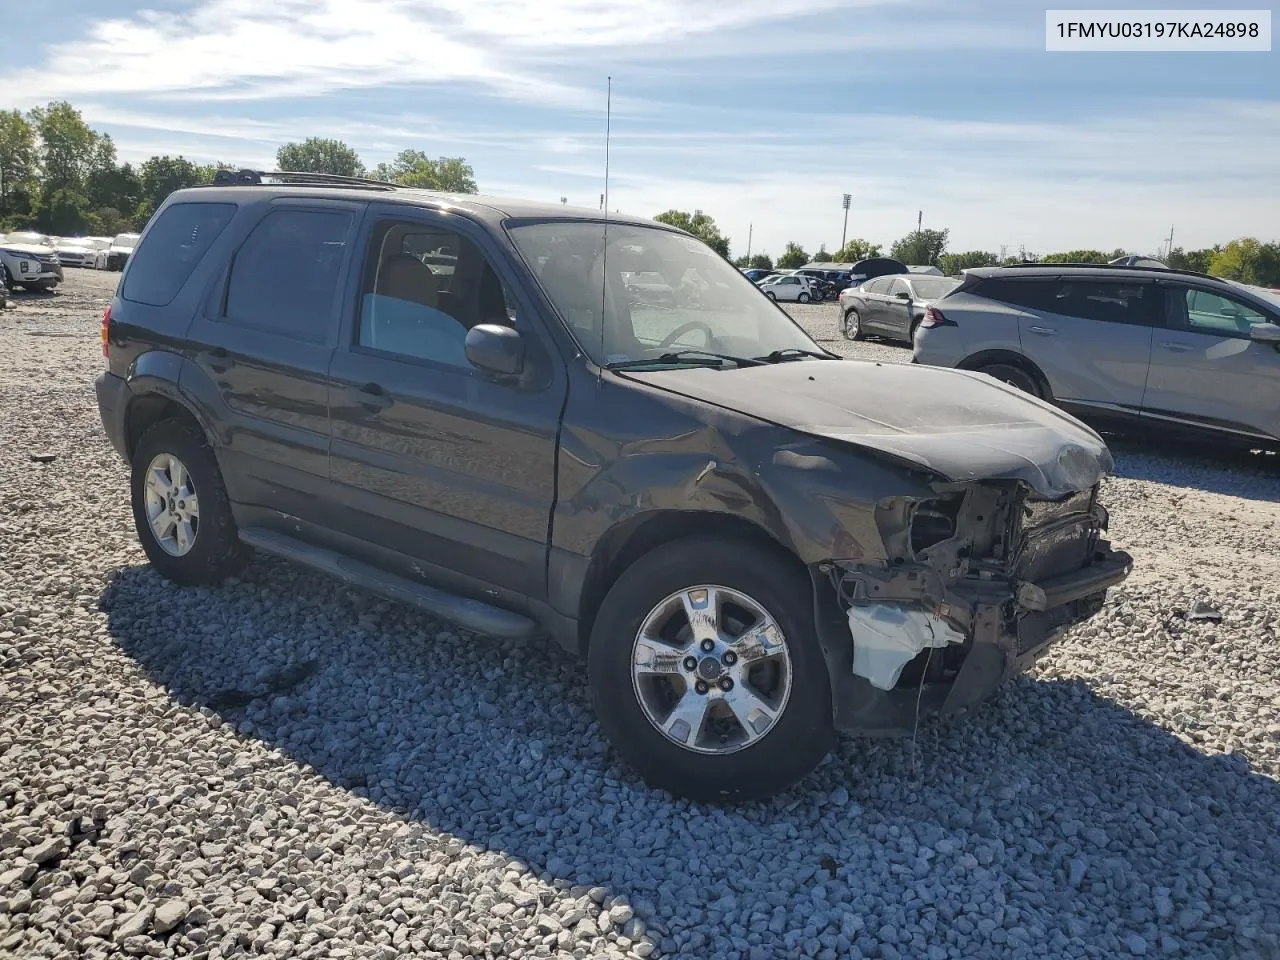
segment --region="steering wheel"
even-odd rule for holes
[[[672,345],[685,333],[694,330],[700,330],[704,333],[707,347],[715,340],[714,332],[708,324],[702,321],[694,320],[681,325],[668,334],[659,345],[660,348],[666,348]]]

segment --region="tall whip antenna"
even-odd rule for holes
[[[605,316],[607,300],[607,254],[609,211],[609,182],[611,126],[611,74],[607,80],[605,163],[603,205],[604,209],[603,246],[601,263],[602,283],[600,322],[600,354],[602,363],[598,365],[598,383],[602,376],[603,362],[608,362],[605,353]]]

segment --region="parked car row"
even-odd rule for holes
[[[826,262],[813,262],[797,269],[784,271],[758,268],[749,268],[741,271],[775,300],[799,300],[803,302],[821,302],[835,299],[845,290],[857,287],[874,278],[895,274],[909,274],[942,276],[941,270],[930,266],[911,266],[889,257],[876,257],[848,264],[837,264]],[[807,281],[798,292],[795,283],[785,283],[786,289],[774,289],[780,278],[789,276],[800,277]],[[800,299],[799,293],[804,293],[804,299]]]

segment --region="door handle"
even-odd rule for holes
[[[380,384],[371,382],[363,385],[355,391],[357,403],[366,410],[372,412],[377,412],[391,405],[392,401],[386,394]]]
[[[1191,345],[1174,341],[1163,341],[1159,343],[1161,347],[1171,351],[1180,353],[1189,352],[1193,349]]]
[[[1044,327],[1044,326],[1033,325],[1028,327],[1029,331],[1044,336],[1051,336],[1056,335],[1057,332],[1055,328]]]

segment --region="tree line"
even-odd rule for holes
[[[1093,249],[1081,249],[1038,255],[1021,249],[1018,256],[1002,257],[994,252],[978,250],[955,252],[948,251],[949,229],[923,229],[912,231],[890,245],[888,255],[906,264],[935,266],[947,275],[958,275],[969,268],[1030,262],[1103,264],[1128,254],[1120,247],[1109,252]],[[1189,270],[1266,287],[1280,287],[1280,242],[1262,242],[1255,238],[1245,237],[1207,248],[1189,251],[1175,246],[1163,259],[1171,268]],[[833,253],[822,246],[811,256],[800,244],[789,241],[777,259],[764,252],[738,256],[731,261],[740,268],[795,269],[813,261],[850,263],[884,255],[882,245],[855,238]],[[730,243],[710,216],[699,210],[692,214],[671,209],[654,218],[689,231],[729,259]]]
[[[210,183],[219,169],[237,169],[232,163],[201,164],[179,156],[154,156],[136,165],[119,162],[113,137],[90,128],[79,110],[64,100],[27,111],[0,111],[0,232],[31,228],[50,235],[113,235],[142,229],[154,211],[173,190]],[[368,177],[418,188],[474,193],[478,190],[472,168],[462,157],[431,157],[417,149],[402,150],[393,160],[367,168],[353,149],[339,140],[314,137],[278,148],[276,162],[280,170]]]

